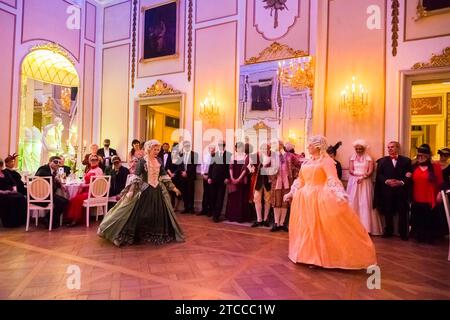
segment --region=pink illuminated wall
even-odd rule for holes
[[[67,12],[68,7],[73,4],[63,0],[46,0],[46,5],[42,5],[42,0],[24,0],[22,28],[22,43],[34,40],[43,40],[57,42],[74,56],[78,61],[80,57],[81,19],[80,24],[80,28],[76,29],[69,28],[67,23],[70,16]]]
[[[128,139],[129,103],[130,58],[130,44],[126,44],[103,49],[102,97],[101,120],[101,140],[107,138],[111,139],[113,145],[117,147],[119,155],[125,159],[127,154]]]
[[[16,8],[17,6],[17,0],[0,0],[0,3],[3,3],[11,7]]]
[[[0,39],[2,39],[2,46],[0,46],[0,61],[2,61],[2,72],[0,72],[0,113],[3,120],[2,124],[0,127],[0,157],[4,157],[9,151],[10,144],[9,141],[11,126],[12,97],[13,79],[14,52],[15,32],[15,24],[16,20],[15,16],[5,11],[0,10]]]
[[[131,17],[131,1],[128,0],[105,8],[104,11],[104,21],[103,40],[104,44],[127,39],[131,37],[131,25],[130,21]]]
[[[85,10],[86,14],[86,18],[85,35],[85,39],[95,43],[96,40],[96,28],[97,10],[96,6],[87,1],[86,2]]]
[[[237,89],[236,91],[237,68],[237,51],[236,47],[237,33],[237,22],[235,21],[195,30],[196,31],[194,70],[194,115],[199,121],[199,107],[201,102],[207,97],[209,92],[221,103],[220,115],[220,119],[213,125],[217,128],[222,130],[235,128],[236,105]],[[214,57],[214,63],[211,63],[211,57]]]
[[[83,134],[82,141],[93,141],[93,129],[94,125],[93,121],[94,107],[94,98],[95,76],[95,48],[91,46],[86,44],[84,48],[84,62],[83,93],[83,111],[82,113],[83,117],[82,121],[83,127]]]
[[[196,16],[196,23],[199,23],[236,15],[238,12],[238,0],[234,0],[222,1],[220,7],[216,1],[204,0],[195,0]]]
[[[325,134],[330,140],[330,144],[339,141],[346,141],[340,151],[344,167],[348,167],[348,157],[352,152],[352,141],[361,138],[368,141],[372,155],[377,157],[383,155],[384,129],[385,91],[385,28],[370,30],[367,26],[367,8],[371,5],[378,5],[382,10],[382,21],[381,26],[385,25],[386,0],[334,0],[329,2],[329,17],[327,63],[326,83],[325,128]],[[340,94],[346,85],[352,85],[352,76],[356,76],[358,80],[357,84],[362,83],[369,92],[369,105],[364,114],[359,118],[352,117],[346,110],[341,108],[339,104]],[[336,127],[336,123],[346,124],[337,126]],[[314,104],[314,108],[321,107]]]

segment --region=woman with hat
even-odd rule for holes
[[[71,222],[68,226],[72,227],[78,224],[82,220],[83,216],[83,204],[84,200],[88,199],[89,191],[88,192],[89,187],[87,186],[83,188],[83,192],[79,194],[75,197],[69,201],[69,204],[67,210],[67,216]],[[103,176],[103,170],[99,166],[101,157],[96,155],[91,154],[89,157],[89,171],[85,174],[84,178],[84,182],[88,185],[90,183],[91,177],[96,176]]]
[[[17,164],[16,161],[18,157],[19,156],[15,153],[5,158],[5,171],[12,177],[17,188],[17,191],[23,195],[27,196],[27,191],[24,182],[22,181],[22,177],[19,172],[18,173],[15,169]]]
[[[445,189],[450,189],[450,149],[448,148],[444,148],[440,150],[439,149],[438,153],[440,157],[439,162],[442,171]]]
[[[341,143],[340,141],[334,145],[330,145],[327,150],[327,154],[332,158],[335,164],[336,169],[339,180],[343,179],[342,178],[343,173],[342,171],[342,167],[341,163],[337,160],[336,161],[337,151],[342,145],[342,141]]]
[[[412,182],[412,193],[411,216],[411,234],[420,242],[424,242],[433,243],[436,233],[436,225],[438,210],[437,204],[442,201],[440,191],[443,183],[442,172],[440,165],[431,161],[432,153],[429,144],[422,144],[417,150],[417,162],[413,165]]]

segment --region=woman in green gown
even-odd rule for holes
[[[161,145],[157,140],[150,140],[145,145],[145,157],[139,160],[136,169],[136,175],[122,192],[119,201],[107,214],[100,225],[98,231],[98,235],[112,242],[117,246],[128,245],[140,242],[148,242],[156,244],[162,244],[174,241],[183,242],[185,237],[180,227],[172,206],[169,191],[174,191],[178,196],[180,193],[166,173],[161,162],[157,157],[160,151]]]

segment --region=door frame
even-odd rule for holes
[[[410,140],[411,136],[411,126],[412,124],[411,117],[412,87],[415,82],[425,81],[444,80],[450,79],[450,67],[442,67],[438,68],[431,68],[415,70],[406,70],[400,71],[400,102],[399,110],[400,114],[398,126],[399,130],[399,142],[403,147],[404,154],[409,155],[411,152]]]

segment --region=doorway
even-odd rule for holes
[[[401,84],[403,95],[400,101],[399,141],[404,148],[403,153],[413,159],[416,157],[416,148],[425,143],[430,145],[434,155],[434,159],[438,159],[437,151],[450,145],[450,68],[431,68],[430,69],[403,71],[401,79]]]

